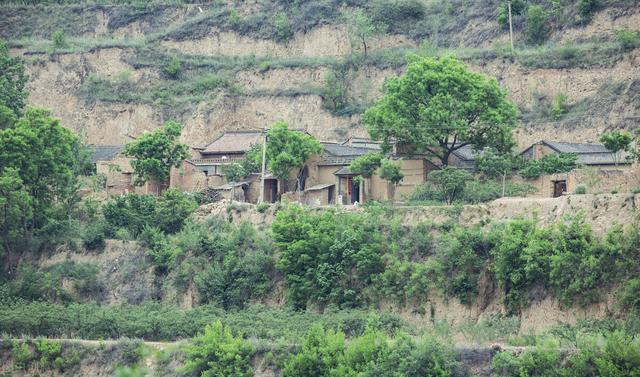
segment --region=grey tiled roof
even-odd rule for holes
[[[332,143],[322,143],[323,149],[322,158],[320,164],[323,165],[349,165],[353,160],[362,155],[373,152],[372,148],[364,148]]]
[[[586,153],[611,153],[604,145],[600,144],[594,144],[574,143],[543,140],[542,143],[546,144],[551,148],[559,152],[564,153],[575,153],[579,154]]]
[[[474,161],[479,152],[474,150],[472,145],[469,144],[462,147],[452,152],[455,155],[462,160],[473,161]]]
[[[205,146],[201,152],[203,155],[212,154],[237,153],[243,153],[249,150],[251,146],[262,142],[264,133],[260,130],[247,130],[245,131],[228,131],[223,134],[206,146]]]
[[[92,151],[91,160],[93,164],[99,161],[109,161],[116,157],[120,153],[123,151],[124,147],[121,145],[94,145],[89,147]]]

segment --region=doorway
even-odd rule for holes
[[[554,198],[562,196],[567,189],[567,187],[566,180],[561,180],[557,181],[553,181],[553,196]]]
[[[355,202],[359,202],[360,204],[360,183],[358,180],[354,180],[353,177],[348,177],[347,180],[347,184],[348,194],[350,198],[350,204],[354,204]]]

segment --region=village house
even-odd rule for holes
[[[526,159],[538,160],[547,155],[561,153],[576,153],[578,168],[566,173],[562,173],[543,175],[536,179],[528,181],[536,187],[537,191],[534,195],[546,197],[557,197],[567,193],[575,192],[577,186],[583,185],[591,192],[604,192],[629,190],[637,186],[639,182],[638,171],[627,158],[627,153],[614,154],[603,145],[597,144],[576,143],[542,140],[525,149],[521,154]]]

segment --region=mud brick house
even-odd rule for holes
[[[604,145],[598,144],[575,143],[545,140],[541,140],[522,151],[521,155],[528,159],[538,160],[547,155],[559,153],[575,153],[577,157],[578,168],[567,173],[543,175],[536,179],[529,181],[538,189],[536,196],[555,197],[574,192],[577,186],[585,185],[590,192],[606,192],[632,189],[639,182],[637,170],[627,158],[627,154],[623,152],[616,155],[609,150]]]

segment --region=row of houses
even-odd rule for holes
[[[292,171],[290,178],[282,182],[266,173],[262,189],[260,174],[252,174],[241,182],[226,182],[223,171],[226,165],[241,161],[252,146],[262,144],[265,134],[261,130],[228,131],[205,146],[193,148],[193,157],[183,162],[180,168],[172,169],[169,186],[196,193],[210,187],[219,190],[223,196],[229,197],[233,194],[235,200],[256,203],[262,194],[265,201],[274,203],[281,191],[289,201],[296,201],[311,205],[346,204],[360,203],[367,200],[399,200],[412,192],[416,186],[425,182],[430,172],[437,167],[425,156],[415,155],[411,157],[395,151],[388,156],[399,162],[405,177],[396,187],[376,176],[365,179],[357,179],[358,174],[349,171],[349,165],[358,157],[381,149],[380,143],[364,138],[351,137],[343,142],[322,142],[323,150],[321,155],[312,156],[300,171]],[[607,148],[599,144],[585,144],[543,140],[530,146],[521,152],[524,157],[535,160],[554,153],[575,153],[582,168],[568,173],[549,175],[530,181],[537,189],[536,196],[551,197],[574,191],[577,186],[585,183],[602,191],[628,189],[637,179],[630,163],[623,158],[620,162]],[[122,155],[122,146],[96,146],[94,160],[97,172],[107,175],[107,190],[110,195],[132,192],[156,192],[158,188],[150,185],[138,189],[133,186],[133,172],[127,158]],[[470,170],[474,169],[477,152],[469,144],[453,152],[448,165]]]

